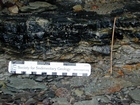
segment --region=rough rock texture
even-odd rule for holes
[[[139,92],[140,80],[140,53],[140,49],[139,45],[140,39],[140,28],[139,13],[140,9],[139,7],[140,3],[124,3],[124,7],[113,11],[109,14],[104,14],[102,15],[92,11],[84,10],[74,12],[72,7],[78,3],[71,5],[67,8],[63,5],[67,2],[62,2],[56,5],[57,9],[53,10],[45,11],[40,13],[38,12],[34,13],[34,12],[20,13],[15,15],[5,14],[0,14],[0,75],[0,101],[4,105],[8,103],[21,104],[29,105],[32,104],[38,104],[59,105],[72,105],[70,104],[79,105],[92,105],[93,103],[96,105],[140,105],[139,94],[136,93]],[[26,75],[14,75],[7,73],[7,65],[10,60],[34,60],[55,61],[78,62],[85,62],[90,63],[92,67],[91,74],[89,77],[78,77],[48,76]],[[113,75],[107,74],[110,67],[110,48],[112,33],[113,19],[118,15],[116,23],[115,34],[113,49]],[[34,87],[32,88],[31,83]]]
[[[139,14],[137,13],[138,9],[130,15],[131,10],[128,10],[132,7],[131,6],[127,7],[127,4],[122,10],[121,14],[117,12],[121,12],[118,10],[114,11],[109,15],[101,15],[97,14],[94,12],[88,12],[84,11],[74,12],[68,9],[67,11],[60,8],[56,10],[43,12],[39,14],[34,14],[36,13],[30,14],[23,13],[16,15],[11,15],[7,17],[7,15],[1,14],[0,23],[0,33],[1,47],[2,45],[1,50],[4,50],[4,52],[7,47],[10,53],[10,46],[11,48],[11,52],[13,51],[19,53],[21,52],[26,56],[29,52],[31,56],[34,53],[43,55],[44,53],[48,53],[48,51],[55,49],[59,49],[60,46],[63,50],[66,47],[70,47],[73,49],[78,46],[84,47],[85,44],[81,45],[81,43],[85,42],[89,46],[84,48],[89,48],[89,50],[97,50],[97,52],[101,52],[104,54],[109,54],[109,47],[111,39],[112,30],[113,22],[114,15],[120,14],[119,15],[116,22],[115,38],[119,39],[123,39],[124,37],[128,37],[132,38],[131,42],[136,40],[132,40],[136,38],[138,42],[140,37],[139,32],[140,34],[139,27]],[[138,8],[139,4],[132,4]],[[133,6],[132,9],[134,8]],[[125,14],[124,12],[125,9]]]

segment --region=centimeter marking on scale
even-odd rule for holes
[[[11,61],[10,60],[8,69],[9,73],[16,74],[30,74],[47,75],[56,75],[73,76],[89,76],[91,73],[91,65],[87,63],[75,63],[59,62],[48,62],[32,61]]]

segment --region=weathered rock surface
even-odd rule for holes
[[[137,92],[139,92],[140,79],[140,49],[139,44],[140,40],[139,29],[140,25],[139,18],[139,2],[138,4],[128,5],[124,5],[123,9],[117,10],[112,11],[112,13],[107,15],[103,15],[96,13],[92,11],[88,11],[72,12],[74,11],[69,9],[63,8],[57,8],[56,10],[46,11],[38,14],[32,13],[20,13],[16,15],[11,15],[1,14],[0,19],[0,81],[0,100],[3,104],[7,104],[7,102],[17,104],[41,104],[46,103],[49,105],[72,105],[70,104],[79,105],[93,105],[93,103],[96,105],[138,105],[140,104]],[[51,61],[82,62],[86,62],[91,64],[92,68],[92,74],[88,77],[66,77],[48,76],[26,75],[12,75],[7,73],[7,68],[9,60],[40,60]],[[112,33],[113,19],[115,16],[119,16],[116,21],[115,36],[114,44],[113,49],[113,75],[107,74],[110,67],[110,44]],[[62,7],[65,6],[61,4]],[[60,97],[62,98],[55,98]]]
[[[17,78],[19,79],[15,78],[9,78],[8,82],[9,81],[9,83],[7,85],[7,86],[18,89],[45,89],[46,87],[44,84],[36,82],[33,80],[29,79],[25,79]]]

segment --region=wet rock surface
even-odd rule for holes
[[[44,11],[38,14],[34,13],[27,13],[29,12],[15,14],[11,15],[2,13],[0,19],[0,104],[5,105],[77,105],[140,105],[140,60],[140,54],[139,38],[140,40],[139,31],[139,8],[136,9],[134,6],[139,6],[139,3],[131,5],[126,3],[121,4],[120,10],[116,9],[112,11],[110,15],[102,15],[97,12],[92,10],[95,10],[101,8],[97,11],[102,11],[101,7],[94,6],[91,11],[86,10],[81,10],[82,2],[78,0],[75,4],[71,3],[71,10],[63,10],[63,8],[58,8],[60,5],[56,5],[57,9],[52,9]],[[27,75],[17,75],[9,74],[7,69],[9,60],[34,60],[38,61],[83,62],[90,63],[92,67],[92,71],[90,77],[73,77],[61,76]],[[119,16],[116,22],[115,34],[115,38],[113,48],[113,73],[111,76],[108,72],[110,65],[110,46],[112,33],[113,19],[115,16]],[[78,9],[78,12],[74,11],[72,7],[80,4],[80,12]],[[70,1],[63,2],[63,1],[59,4],[63,7],[66,2]],[[114,6],[119,2],[115,2]],[[91,2],[89,6],[91,9]],[[32,11],[29,8],[28,11]],[[54,2],[51,4],[54,5]],[[37,10],[40,11],[40,8]]]

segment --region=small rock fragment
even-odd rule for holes
[[[111,93],[113,93],[121,90],[121,86],[118,84],[117,84],[113,86],[109,88],[108,87],[108,92]]]
[[[8,8],[9,11],[14,14],[17,14],[19,10],[17,6],[15,5],[13,6]]]
[[[81,90],[77,89],[74,91],[77,96],[81,97],[84,92]]]
[[[62,97],[67,97],[68,98],[70,96],[69,91],[65,88],[60,88],[58,89],[57,89],[55,93],[57,95],[55,96]]]
[[[92,100],[88,101],[80,101],[73,104],[75,105],[99,105],[98,102],[98,100],[97,99],[93,97]]]
[[[43,80],[47,78],[47,76],[37,76],[35,80],[35,81],[40,82],[44,81]]]
[[[83,10],[82,6],[80,5],[77,5],[73,6],[73,8],[74,12],[78,12]]]
[[[37,9],[38,11],[41,10],[39,11],[49,10],[53,10],[57,8],[55,5],[50,5],[52,4],[45,2],[41,2],[37,1],[35,2],[30,2],[29,5],[25,6],[23,6],[20,8],[19,8],[21,12],[32,12],[34,9],[37,13]]]
[[[19,8],[23,6],[23,4],[21,2],[17,1],[16,4]]]
[[[32,98],[31,98],[27,100],[25,104],[26,105],[35,105],[36,104],[36,100]]]
[[[98,8],[98,6],[97,5],[93,5],[91,9],[93,10]]]
[[[71,105],[67,100],[66,98],[58,98],[54,99],[55,103],[52,104],[54,105]]]
[[[129,94],[132,98],[133,99],[136,101],[140,101],[140,89],[133,89],[135,90],[131,90],[129,93]]]

